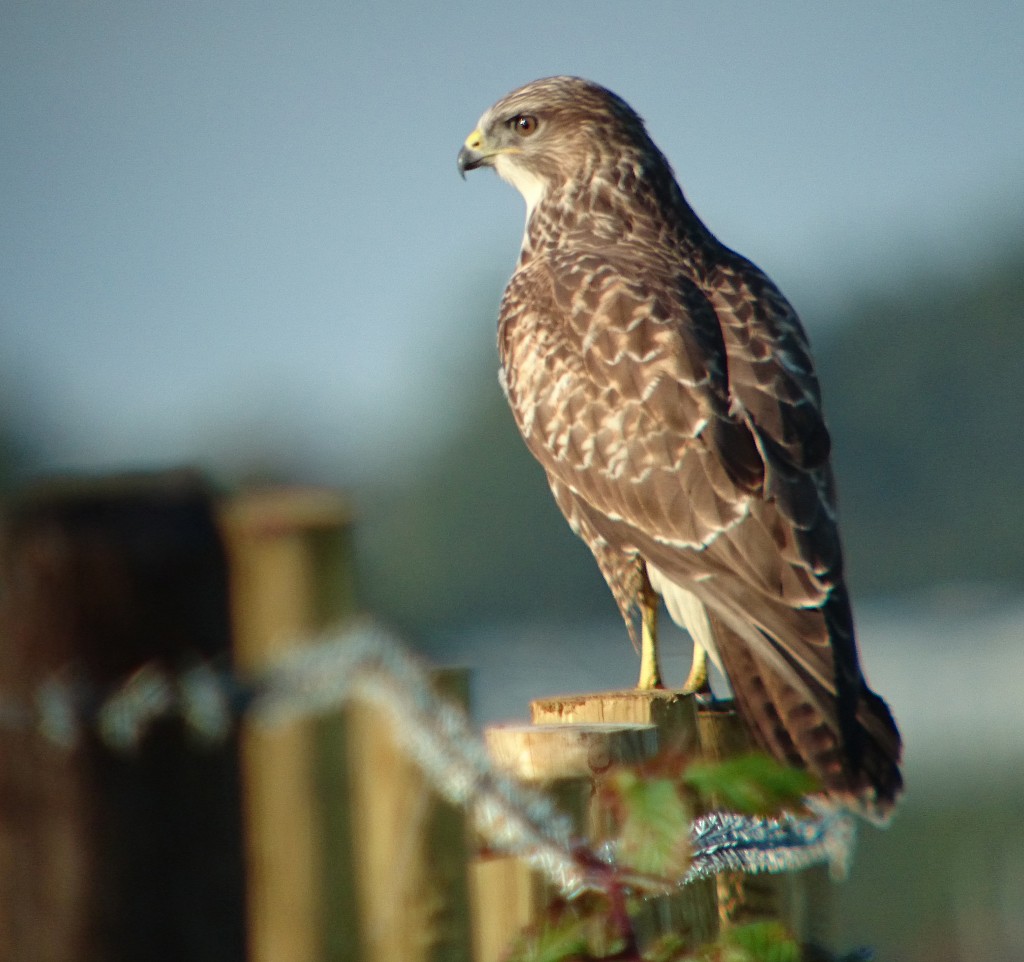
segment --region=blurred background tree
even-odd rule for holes
[[[1016,348],[1024,331],[1024,242],[1008,250],[993,250],[990,260],[961,271],[917,272],[898,290],[859,296],[818,344],[819,369],[836,446],[836,464],[853,587],[865,594],[907,592],[938,584],[961,581],[1024,585],[1024,518],[1018,508],[1024,471],[1024,352]]]

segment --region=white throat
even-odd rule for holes
[[[545,193],[546,185],[542,179],[529,171],[516,164],[513,158],[504,154],[499,154],[494,160],[494,168],[501,178],[518,190],[526,202],[526,216],[527,222],[533,211]]]

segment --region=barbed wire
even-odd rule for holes
[[[435,693],[427,667],[378,624],[364,622],[302,641],[265,670],[248,677],[201,662],[174,673],[151,661],[109,691],[97,692],[68,668],[47,679],[37,690],[31,706],[0,697],[0,727],[34,732],[61,749],[72,751],[91,730],[108,749],[124,753],[136,752],[156,722],[178,717],[195,740],[208,745],[222,744],[241,720],[265,727],[332,713],[353,700],[375,705],[390,720],[395,738],[441,796],[471,813],[477,831],[490,849],[524,858],[569,897],[589,889],[604,889],[612,878],[649,890],[665,888],[665,881],[620,874],[613,845],[596,854],[574,836],[572,823],[543,792],[522,783],[495,766],[463,710]],[[698,817],[691,827],[692,862],[680,885],[730,869],[751,873],[795,871],[822,862],[843,873],[852,852],[856,824],[848,812],[824,803],[815,803],[811,817],[758,818],[718,812]]]
[[[804,803],[816,813],[816,818],[799,818],[790,814],[777,818],[757,818],[725,812],[714,812],[697,818],[691,827],[692,861],[683,883],[729,871],[741,871],[749,873],[776,873],[796,871],[818,864],[827,864],[835,877],[847,876],[855,840],[856,824],[852,816],[841,808],[816,799],[807,799]]]

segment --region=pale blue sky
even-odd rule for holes
[[[328,475],[341,463],[377,469],[433,424],[458,417],[460,372],[493,368],[493,310],[522,232],[522,201],[488,172],[458,180],[456,150],[483,110],[512,87],[550,73],[580,73],[615,89],[636,107],[671,160],[694,207],[721,238],[765,267],[807,314],[845,290],[900,283],[921,257],[985,257],[989,224],[1019,225],[1024,189],[1024,7],[1018,0],[920,3],[868,0],[854,4],[737,2],[526,0],[510,4],[151,2],[1,0],[0,31],[0,402],[31,417],[48,467],[136,467],[195,460],[231,465],[266,450],[301,459]]]

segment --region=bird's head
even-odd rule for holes
[[[458,154],[458,166],[461,173],[485,166],[493,167],[500,176],[519,190],[525,199],[529,213],[554,185],[563,185],[592,174],[612,155],[621,160],[623,145],[633,145],[640,152],[653,148],[639,116],[617,95],[594,83],[580,78],[563,76],[537,80],[508,94],[486,111]]]

